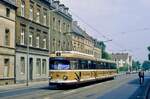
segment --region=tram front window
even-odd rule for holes
[[[66,60],[54,60],[50,61],[50,69],[53,70],[66,70],[70,69],[70,62]]]

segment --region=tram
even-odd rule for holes
[[[90,55],[74,51],[58,51],[50,55],[49,66],[49,85],[69,85],[85,83],[95,81],[104,79],[113,78],[115,77],[117,73],[116,70],[116,63],[113,61],[101,59],[101,60],[96,59],[93,55]]]

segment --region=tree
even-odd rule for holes
[[[99,48],[101,48],[102,52],[102,59],[109,59],[110,60],[111,59],[111,55],[107,52],[106,51],[106,46],[103,41],[100,41],[99,44]]]
[[[150,51],[150,46],[147,47],[148,51]]]
[[[105,51],[103,52],[102,53],[102,58],[105,59],[111,60],[112,58],[110,54]]]
[[[132,70],[136,70],[140,69],[141,65],[142,64],[138,61],[134,61],[133,59],[132,64]]]
[[[150,52],[150,46],[147,47],[147,48],[149,52]],[[148,55],[148,60],[150,60],[150,53]]]
[[[149,70],[150,68],[150,61],[144,61],[142,65],[142,68],[145,70]]]

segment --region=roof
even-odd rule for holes
[[[112,53],[112,59],[115,59],[120,60],[121,59],[125,61],[126,60],[129,58],[129,54],[127,53],[114,53],[116,54]]]
[[[83,32],[84,32],[79,26],[73,23],[72,26],[72,32],[78,35],[83,36],[84,36]]]
[[[53,58],[64,58],[62,57],[69,58],[73,58],[84,59],[96,61],[103,62],[111,63],[115,63],[115,62],[111,60],[101,59],[97,59],[93,56],[95,55],[91,55],[79,52],[75,51],[57,51],[54,53],[50,54],[50,57]],[[60,54],[57,56],[58,53],[62,53]]]
[[[72,32],[76,34],[84,37],[89,40],[93,40],[94,39],[90,36],[88,36],[90,35],[85,32],[87,31],[85,31],[78,25],[76,21],[75,20],[72,24]]]
[[[16,0],[1,0],[3,1],[14,6],[16,6]]]

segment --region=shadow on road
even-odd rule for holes
[[[78,84],[70,85],[57,85],[59,86],[55,85],[52,85],[44,87],[39,88],[39,89],[46,90],[67,90],[80,88],[92,85],[104,82],[112,80],[112,78],[110,79],[106,79],[94,81],[85,83],[83,83],[76,85]]]
[[[133,93],[129,99],[145,99],[146,98],[147,88],[149,84],[150,80],[150,77],[149,76],[145,76],[145,80],[144,84],[140,85],[139,80],[140,79],[136,79],[128,83],[128,84],[132,84],[138,87],[138,89]]]

